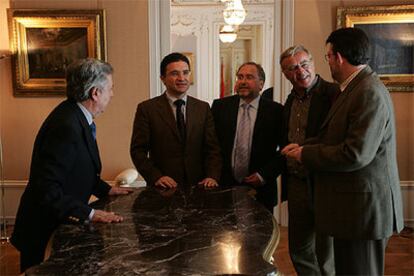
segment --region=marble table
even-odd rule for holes
[[[132,194],[100,200],[92,204],[94,208],[103,209],[121,214],[125,220],[120,224],[64,224],[57,229],[53,238],[50,258],[41,264],[26,271],[27,275],[206,275],[277,275],[277,270],[270,262],[279,238],[279,229],[272,215],[248,195],[248,189],[244,187],[208,190],[196,187],[189,192],[161,190],[150,188],[139,188]]]

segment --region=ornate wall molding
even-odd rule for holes
[[[192,5],[173,5],[171,8],[171,33],[180,36],[192,35],[196,36],[197,42],[195,75],[204,77],[197,80],[196,85],[196,89],[197,97],[210,103],[217,97],[220,90],[220,66],[219,43],[218,35],[220,27],[224,24],[222,13],[223,5],[208,6]],[[273,3],[265,5],[244,5],[248,13],[244,24],[249,25],[260,25],[263,30],[262,48],[263,58],[263,67],[269,77],[268,87],[273,85],[273,62],[271,58],[266,57],[273,57],[274,15]]]
[[[181,6],[185,5],[196,6],[204,5],[203,6],[209,5],[212,6],[223,6],[224,4],[219,0],[171,0],[171,2],[172,6],[177,5],[181,5]],[[269,4],[273,4],[275,0],[242,0],[243,5],[252,5]]]

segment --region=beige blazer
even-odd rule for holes
[[[319,136],[313,144],[304,146],[302,153],[302,160],[307,167],[315,172],[315,205],[316,227],[318,231],[342,239],[380,239],[391,236],[394,230],[400,231],[403,227],[402,203],[396,157],[396,136],[393,106],[389,93],[376,74],[367,65],[352,81],[336,100],[321,127]]]

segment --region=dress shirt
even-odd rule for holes
[[[304,144],[306,137],[306,131],[308,119],[309,111],[311,103],[312,96],[317,88],[316,85],[319,79],[319,76],[316,76],[311,86],[302,93],[300,93],[293,89],[292,92],[293,97],[292,104],[290,110],[290,115],[288,124],[288,139],[289,143],[295,143],[300,145]],[[287,159],[287,167],[288,173],[296,176],[300,178],[304,178],[307,174],[303,164],[293,159]]]
[[[358,70],[351,74],[345,81],[340,84],[340,88],[341,92],[343,92],[352,80],[357,76],[359,72],[363,70],[367,65],[360,65],[359,67],[358,65]]]
[[[184,101],[185,103],[185,104],[181,106],[181,110],[184,116],[184,120],[186,121],[186,111],[187,99],[187,95],[185,94],[181,97],[176,97],[169,94],[167,90],[166,92],[166,95],[170,106],[171,106],[174,116],[175,119],[177,119],[176,116],[176,105],[173,103],[177,100],[180,99]]]
[[[259,105],[260,95],[259,96],[249,103],[250,107],[248,110],[250,118],[250,129],[249,146],[250,151],[251,149],[252,141],[255,123],[257,117],[257,113]],[[242,99],[240,99],[239,104],[237,120],[236,134],[234,140],[232,154],[232,167],[234,170],[235,151],[238,131],[237,130],[238,127],[243,113],[243,109],[242,105],[245,103],[248,104]],[[257,174],[259,178],[263,184],[264,180],[261,175],[257,173]],[[252,152],[249,152],[249,157],[251,153]]]

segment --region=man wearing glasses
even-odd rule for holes
[[[293,87],[286,101],[284,111],[284,120],[286,128],[285,142],[303,145],[306,139],[316,136],[330,108],[333,101],[339,92],[338,85],[327,82],[315,73],[315,69],[311,53],[301,45],[296,45],[285,50],[280,56],[279,60],[283,74],[291,83]],[[291,259],[298,275],[334,275],[334,270],[332,239],[315,233],[313,198],[313,183],[312,174],[304,168],[302,164],[293,159],[288,159],[285,173],[282,178],[283,188],[283,193],[287,193],[289,217],[289,250]]]
[[[178,187],[186,190],[197,184],[207,187],[215,187],[220,177],[221,165],[220,151],[214,127],[214,123],[208,103],[196,99],[186,94],[190,84],[189,80],[190,70],[189,60],[182,53],[171,53],[162,60],[160,68],[162,82],[166,87],[166,91],[162,95],[138,104],[134,123],[130,149],[132,160],[137,169],[149,185],[165,189],[174,189]]]
[[[390,94],[377,75],[367,63],[370,55],[370,45],[368,37],[360,28],[342,28],[331,33],[326,41],[326,49],[331,75],[340,85],[340,93],[321,127],[318,137],[302,146],[295,143],[286,147],[283,152],[289,158],[295,159],[314,172],[315,186],[315,209],[317,230],[329,235],[333,238],[336,275],[384,275],[385,249],[389,238],[394,231],[399,232],[403,227],[402,203],[396,153],[396,135],[393,105]]]
[[[276,178],[280,173],[283,162],[278,152],[281,145],[283,136],[282,117],[282,106],[275,102],[259,97],[265,81],[265,74],[261,66],[253,62],[249,62],[239,66],[235,88],[237,95],[215,100],[212,106],[212,112],[214,117],[217,133],[222,151],[223,163],[222,175],[220,184],[225,186],[240,185],[246,185],[254,189],[258,201],[272,213],[277,201],[277,191]]]

